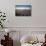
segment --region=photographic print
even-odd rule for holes
[[[15,15],[18,16],[31,16],[32,10],[32,5],[16,5],[16,10]]]

